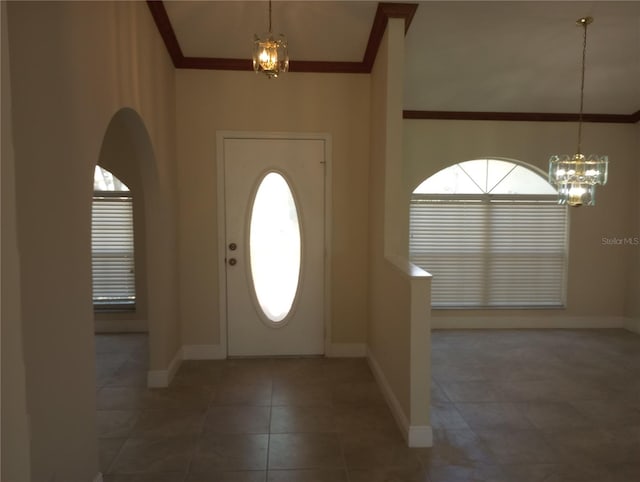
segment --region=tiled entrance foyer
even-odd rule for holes
[[[151,390],[144,388],[146,369],[146,337],[139,335],[101,335],[97,337],[98,411],[102,469],[106,482],[285,482],[456,482],[479,481],[504,482],[635,482],[640,480],[640,337],[621,330],[529,331],[438,331],[433,333],[433,362],[432,421],[436,445],[431,449],[407,449],[364,359],[301,359],[239,360],[184,363],[169,389]]]

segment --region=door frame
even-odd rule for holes
[[[228,358],[228,325],[226,275],[226,268],[224,261],[226,254],[226,226],[224,141],[228,139],[256,140],[324,140],[325,175],[324,190],[324,275],[323,292],[324,354],[328,353],[331,337],[331,282],[332,196],[332,135],[327,133],[274,132],[252,131],[230,131],[222,130],[216,132],[217,221],[218,245],[217,251],[219,290],[219,318],[220,352],[224,358]]]

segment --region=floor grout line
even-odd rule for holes
[[[269,418],[267,430],[268,434],[267,435],[266,461],[265,474],[265,482],[268,482],[269,476],[270,465],[271,451],[271,427],[273,412],[273,400],[274,390],[273,377],[271,380],[271,392],[269,410]]]

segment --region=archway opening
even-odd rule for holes
[[[93,297],[96,349],[96,370],[98,441],[101,471],[107,472],[118,451],[114,444],[124,439],[115,437],[117,431],[135,419],[138,407],[113,395],[139,393],[147,388],[155,326],[149,313],[157,296],[150,292],[149,252],[153,250],[153,238],[149,234],[150,210],[155,209],[159,190],[156,171],[156,162],[148,133],[140,116],[133,109],[123,108],[114,115],[105,132],[92,180],[94,184],[92,204],[92,255]]]

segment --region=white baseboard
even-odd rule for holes
[[[184,345],[178,351],[169,365],[168,369],[164,370],[149,370],[147,376],[147,386],[150,388],[161,388],[168,387],[180,366],[183,360],[214,360],[226,358],[226,353],[222,345]]]
[[[415,448],[422,447],[433,447],[433,436],[432,427],[427,425],[417,426],[411,426],[407,415],[402,408],[377,361],[369,349],[366,348],[367,360],[377,382],[406,441],[409,447]]]
[[[184,345],[182,348],[182,352],[183,360],[213,360],[226,359],[226,351],[221,343],[216,345]]]
[[[149,370],[147,376],[147,386],[150,388],[164,388],[169,386],[182,361],[182,349],[179,349],[170,364],[167,370]]]
[[[103,477],[102,473],[98,473],[94,479],[93,482],[103,482]]]
[[[437,310],[432,311],[431,323],[432,329],[586,329],[609,328],[626,328],[625,318],[616,316],[571,316],[553,315],[505,316],[494,315],[490,316],[458,316],[454,317],[433,315]]]
[[[624,328],[627,330],[633,332],[637,334],[640,334],[640,319],[633,319],[629,318],[625,320]]]
[[[349,358],[364,358],[367,354],[366,344],[362,343],[328,343],[325,350],[325,356],[338,358],[342,357]]]
[[[201,345],[184,345],[182,348],[182,360],[218,360],[227,358],[227,354],[225,348],[222,344],[205,344]],[[355,357],[362,358],[366,357],[367,350],[365,343],[328,343],[324,354],[328,357]]]
[[[422,426],[409,426],[408,438],[408,443],[409,447],[415,448],[422,447],[433,447],[433,434],[432,427],[428,425],[424,425]]]
[[[148,332],[148,325],[147,320],[94,320],[94,332],[99,334],[106,333],[144,333]]]
[[[408,442],[409,426],[409,421],[407,416],[404,412],[398,400],[390,386],[382,370],[369,349],[367,347],[367,360],[374,376],[379,386],[404,437]]]

